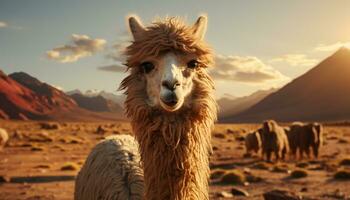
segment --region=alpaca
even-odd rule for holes
[[[268,120],[263,123],[262,134],[262,141],[263,153],[267,155],[266,156],[267,161],[271,161],[271,153],[274,152],[276,161],[278,161],[281,157],[284,161],[286,155],[289,151],[289,144],[287,136],[284,130],[285,129],[281,127],[273,120]]]
[[[298,122],[300,123],[293,123],[291,127],[291,130],[288,136],[291,146],[293,156],[296,157],[297,150],[299,149],[300,160],[301,159],[303,159],[303,155],[306,154],[309,159],[310,157],[310,148],[312,149],[314,157],[318,159],[319,151],[323,143],[323,130],[322,125],[318,123],[313,123],[305,124]]]
[[[288,139],[290,148],[290,154],[295,160],[297,157],[297,150],[299,149],[300,135],[299,135],[302,130],[304,126],[304,124],[300,122],[294,122],[290,127],[289,131],[287,133],[286,131]]]
[[[255,131],[246,135],[245,140],[246,154],[249,155],[250,155],[250,152],[253,151],[257,154],[261,148],[262,142],[261,144],[260,130],[256,130],[258,131]]]
[[[4,129],[0,128],[0,149],[1,151],[6,144],[9,138],[7,131]]]
[[[125,91],[127,97],[125,102],[126,114],[131,120],[131,125],[140,148],[141,162],[144,173],[144,199],[150,200],[159,199],[177,200],[184,199],[209,199],[208,189],[209,169],[209,154],[211,150],[211,134],[217,115],[217,105],[213,94],[214,84],[206,69],[213,65],[213,56],[211,50],[204,41],[204,37],[206,30],[207,20],[206,16],[201,16],[192,27],[187,26],[178,18],[168,18],[156,22],[145,28],[137,17],[130,17],[128,21],[133,40],[131,44],[127,47],[125,52],[127,59],[126,64],[129,70],[129,75],[122,81],[120,89]],[[107,170],[113,170],[114,166],[110,165]],[[87,181],[79,184],[91,184]]]

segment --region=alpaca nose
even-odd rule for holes
[[[176,105],[178,103],[178,99],[177,95],[173,92],[169,93],[171,94],[166,95],[166,96],[161,98],[161,99],[163,102],[164,103],[169,106],[171,107]]]
[[[176,81],[172,81],[164,80],[166,81],[162,81],[162,86],[171,91],[174,91],[178,86],[179,88],[180,84],[176,79]]]

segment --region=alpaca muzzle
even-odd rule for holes
[[[161,101],[165,104],[170,107],[172,107],[176,106],[176,105],[178,102],[178,98],[176,94],[174,93],[176,92],[172,92],[170,93],[164,97],[161,98]]]

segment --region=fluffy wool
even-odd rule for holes
[[[7,131],[4,129],[0,128],[0,150],[2,150],[2,149],[6,144],[9,138]]]
[[[289,144],[287,136],[283,128],[278,125],[276,121],[272,120],[268,120],[263,123],[262,134],[262,143],[263,153],[266,154],[266,158],[269,162],[271,158],[271,154],[274,152],[275,156],[277,162],[280,158],[284,159],[286,155],[289,151]]]
[[[318,123],[313,123],[305,124],[298,122],[300,123],[293,123],[291,127],[290,126],[290,131],[288,135],[292,155],[296,158],[297,149],[298,151],[299,149],[300,159],[304,158],[303,157],[303,154],[306,154],[309,158],[310,156],[310,149],[312,149],[314,157],[316,158],[319,156],[319,152],[321,147],[323,143],[323,130],[322,125]]]
[[[75,195],[74,193],[75,200],[139,200],[143,199],[143,191],[144,187],[143,176],[143,171],[140,165],[140,158],[138,150],[138,144],[132,136],[128,135],[118,135],[114,136],[110,136],[103,141],[96,145],[89,155],[77,177],[75,187]]]
[[[253,152],[258,153],[261,148],[262,142],[261,143],[261,138],[259,132],[259,130],[255,131],[246,135],[245,140],[246,153],[248,154],[252,151],[255,151]]]
[[[145,185],[145,199],[151,200],[158,199],[178,200],[183,199],[208,199],[209,155],[211,148],[211,131],[217,116],[217,105],[213,96],[214,84],[204,68],[212,66],[212,55],[210,50],[204,42],[193,37],[193,30],[177,18],[169,18],[163,21],[155,22],[152,26],[148,27],[146,33],[138,40],[133,42],[126,50],[127,60],[126,64],[131,70],[130,75],[123,80],[121,86],[127,96],[125,104],[127,114],[130,118],[133,131],[140,146],[141,158],[143,164]],[[168,51],[179,51],[183,53],[195,53],[203,65],[197,70],[193,80],[194,88],[191,94],[185,101],[189,102],[177,111],[172,113],[165,112],[158,108],[148,106],[146,102],[147,97],[144,80],[140,78],[139,62],[148,56],[157,56]]]

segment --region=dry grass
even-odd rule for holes
[[[39,133],[30,135],[29,137],[28,135],[28,141],[33,142],[44,142],[42,143],[48,142],[52,142],[54,141],[52,137],[50,136],[49,135],[47,132],[41,132]]]
[[[39,124],[41,128],[41,129],[52,130],[56,130],[61,128],[61,127],[58,123],[50,122],[44,122]]]
[[[265,179],[259,176],[253,175],[254,174],[250,174],[246,176],[246,181],[252,183],[254,183],[263,182]]]
[[[80,138],[72,136],[67,136],[60,138],[59,141],[66,144],[84,144],[84,140]]]
[[[231,171],[226,171],[226,172],[221,178],[220,183],[225,184],[234,184],[232,185],[239,184],[244,184],[246,181],[246,177],[243,172],[242,172],[238,170],[229,170]]]
[[[350,180],[350,170],[341,170],[337,171],[334,175],[334,179],[341,180]]]
[[[296,178],[294,179],[299,178],[303,178],[308,176],[308,172],[305,170],[301,169],[297,169],[297,170],[292,171],[290,175],[291,178]]]
[[[339,138],[338,143],[342,144],[346,144],[349,143],[348,140],[344,139],[340,139]]]
[[[285,165],[275,165],[272,169],[271,171],[273,172],[282,173],[289,173],[290,171],[289,167]]]
[[[222,133],[215,133],[214,132],[213,137],[221,139],[225,139],[226,138],[226,134]]]
[[[71,162],[66,162],[66,164],[65,162],[61,168],[62,171],[75,171],[80,169],[79,165],[75,163]]]
[[[217,179],[222,177],[226,172],[225,170],[221,169],[216,169],[212,171],[210,175],[210,179]]]
[[[339,165],[343,165],[350,166],[350,158],[346,158],[342,159],[339,163]]]
[[[47,169],[51,168],[51,165],[47,164],[41,164],[36,166],[33,168]]]
[[[268,170],[272,168],[272,165],[270,163],[264,162],[260,162],[255,164],[251,167],[255,169]]]
[[[37,145],[38,144],[33,144],[30,150],[33,151],[44,151],[47,149],[45,147]]]
[[[303,168],[307,168],[309,165],[309,163],[305,162],[299,162],[301,163],[297,163],[296,166],[296,167]]]

